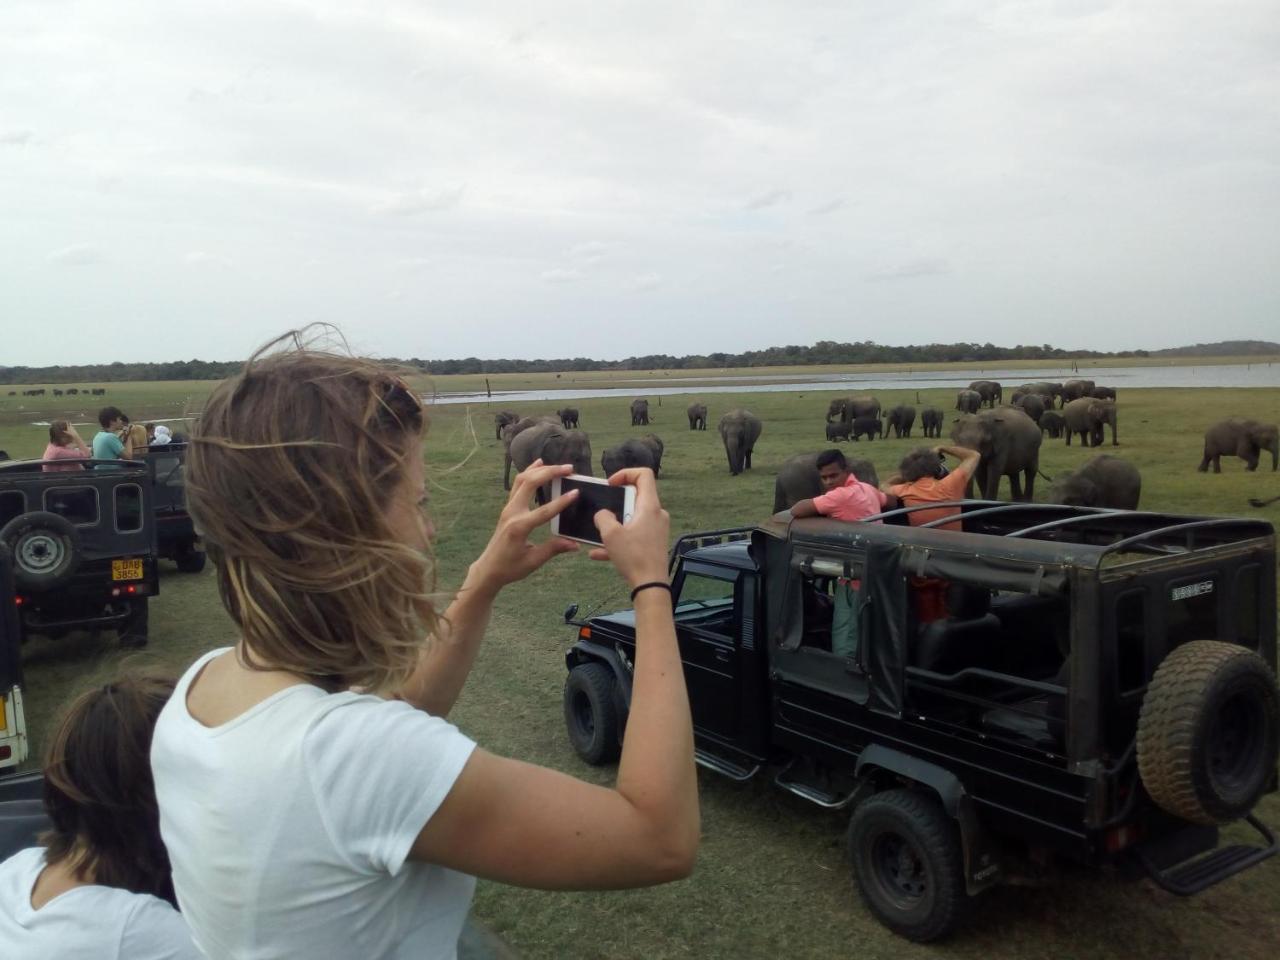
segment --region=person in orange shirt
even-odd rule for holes
[[[981,457],[979,452],[964,447],[941,445],[930,448],[920,447],[908,454],[902,461],[898,472],[883,484],[886,491],[897,496],[906,507],[932,502],[943,502],[965,499],[968,482],[974,475]],[[911,525],[920,525],[961,513],[958,506],[914,511],[907,515]],[[958,459],[958,465],[948,472],[941,461],[944,455]],[[941,525],[941,529],[961,531],[960,521]]]
[[[965,499],[969,481],[974,476],[981,458],[981,453],[964,447],[941,445],[933,447],[919,447],[902,459],[898,473],[888,479],[884,484],[886,491],[897,496],[905,507]],[[911,577],[909,581],[914,593],[916,618],[920,624],[947,617],[946,581],[933,578]],[[961,511],[959,505],[919,510],[907,514],[910,525],[920,525],[951,516],[958,516]],[[958,459],[958,465],[948,472],[942,462],[943,455]],[[962,530],[961,521],[956,521],[940,525],[940,529],[958,531]]]

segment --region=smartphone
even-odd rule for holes
[[[602,540],[594,522],[594,515],[602,509],[611,511],[619,522],[625,524],[631,519],[635,508],[636,489],[634,485],[611,486],[605,479],[573,474],[568,476],[553,478],[552,493],[554,498],[574,489],[580,490],[577,500],[551,520],[551,534],[582,542],[600,545]]]

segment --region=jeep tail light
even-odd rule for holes
[[[5,745],[0,747],[0,761],[11,759],[12,752],[11,746]]]
[[[1132,845],[1141,838],[1142,832],[1139,824],[1127,824],[1110,829],[1105,835],[1104,842],[1107,852],[1116,853]]]
[[[16,596],[14,601],[16,606],[21,606],[25,600],[20,596]]]
[[[579,638],[585,640],[590,639],[591,635],[591,629],[585,626],[580,628],[579,633]]]

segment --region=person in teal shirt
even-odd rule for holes
[[[94,436],[92,443],[92,453],[94,460],[133,459],[133,446],[125,416],[117,407],[109,406],[101,409],[97,416],[102,430]]]

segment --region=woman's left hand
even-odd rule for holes
[[[577,491],[570,491],[542,506],[531,509],[530,502],[538,488],[551,482],[553,478],[567,476],[574,472],[571,465],[545,465],[538,459],[516,477],[508,500],[500,515],[495,531],[482,554],[471,566],[469,580],[473,580],[476,587],[486,588],[495,593],[503,586],[523,579],[556,555],[577,551],[577,542],[557,537],[538,544],[531,543],[529,539],[532,532],[568,507],[578,495]]]

